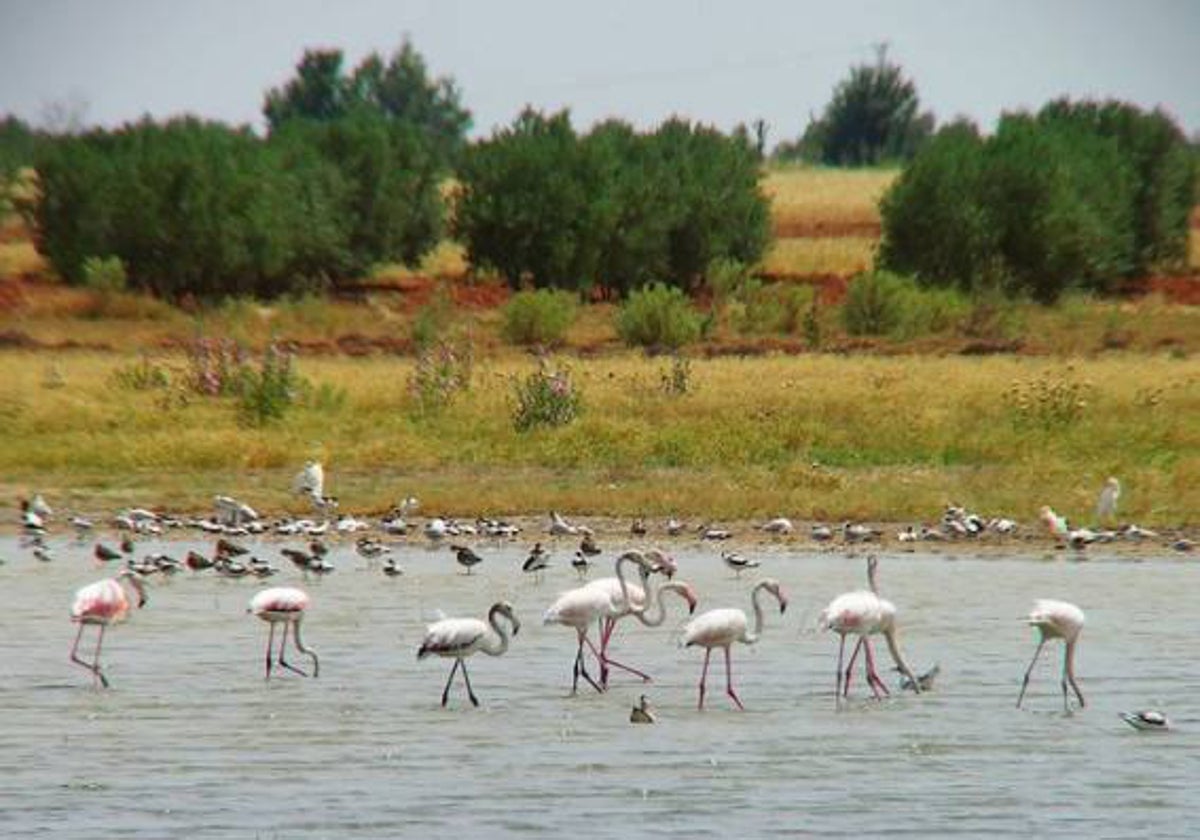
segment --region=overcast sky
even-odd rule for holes
[[[990,130],[1001,111],[1037,107],[1060,95],[1118,98],[1169,111],[1189,135],[1200,133],[1200,3],[1195,0],[962,0],[742,0],[731,2],[672,0],[194,0],[0,0],[0,111],[43,125],[58,111],[83,109],[86,122],[112,126],[148,113],[158,119],[186,112],[227,122],[260,125],[263,93],[288,79],[305,47],[343,48],[350,68],[371,50],[390,55],[407,32],[434,75],[454,77],[474,118],[474,137],[509,123],[526,103],[547,111],[569,106],[576,128],[585,129],[598,119],[617,116],[645,129],[674,114],[727,129],[762,117],[770,125],[770,144],[797,137],[853,64],[873,60],[873,45],[885,41],[939,121],[966,114]]]

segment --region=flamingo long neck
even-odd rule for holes
[[[871,591],[877,595],[879,594],[879,590],[877,582],[877,562],[874,557],[873,557],[868,560],[868,582]]]
[[[128,583],[133,592],[136,597],[132,599],[136,607],[141,608],[144,604],[146,600],[146,594],[144,585],[141,580],[132,573],[118,575],[117,579],[119,586]]]
[[[641,574],[641,579],[643,590],[647,590],[648,580],[648,573],[644,558],[638,551],[628,551],[621,555],[616,562],[615,573],[619,583],[623,601],[631,611],[636,612],[633,608],[633,602],[629,595],[628,583],[623,572],[625,565],[629,563],[637,563]],[[648,604],[650,593],[646,591],[646,604]],[[641,608],[644,612],[645,607]]]
[[[755,617],[754,628],[752,632],[746,634],[742,641],[747,644],[752,644],[758,641],[764,625],[764,614],[760,599],[761,593],[765,590],[767,585],[765,581],[755,586],[752,592],[751,599]]]
[[[681,582],[669,582],[653,591],[653,602],[656,613],[653,609],[649,610],[634,611],[634,616],[645,626],[654,627],[662,625],[666,617],[666,611],[664,601],[664,595],[668,592],[674,592],[682,596],[687,587]],[[647,590],[647,603],[651,603],[651,592]]]
[[[895,627],[888,627],[883,634],[889,651],[896,666],[908,679],[912,685],[914,692],[921,693],[920,682],[900,651],[895,635]]]
[[[495,632],[500,641],[495,645],[489,643],[481,649],[489,655],[495,656],[499,656],[505,653],[509,647],[510,639],[508,629],[498,621],[498,616],[506,614],[497,607],[493,607],[488,614],[488,622]]]

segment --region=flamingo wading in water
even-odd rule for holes
[[[283,628],[277,659],[279,665],[302,676],[309,676],[306,672],[287,662],[284,657],[288,635],[290,627],[296,649],[312,658],[313,667],[312,676],[317,677],[319,673],[319,660],[315,651],[304,646],[300,633],[300,624],[310,601],[309,595],[298,587],[273,587],[261,591],[253,597],[247,610],[271,625],[266,649],[265,664],[266,679],[270,678],[273,664],[272,651],[276,624],[282,624]]]
[[[736,640],[749,645],[756,643],[761,635],[764,623],[763,609],[759,599],[762,592],[769,592],[779,603],[781,614],[786,611],[788,600],[779,582],[773,579],[764,579],[752,589],[751,599],[755,617],[754,631],[748,631],[748,618],[743,610],[731,608],[710,610],[695,618],[685,627],[680,644],[685,647],[700,646],[707,648],[698,690],[698,709],[703,709],[706,686],[706,678],[713,648],[720,647],[724,649],[726,676],[726,692],[740,710],[745,708],[734,689],[731,668],[731,646]]]
[[[100,666],[101,647],[105,631],[109,625],[123,621],[130,611],[131,599],[124,586],[127,582],[137,597],[136,606],[141,609],[147,601],[144,586],[134,572],[128,569],[124,569],[114,577],[102,580],[83,587],[76,592],[71,609],[71,620],[79,624],[79,629],[70,653],[70,660],[90,670],[101,685],[107,689],[109,683]],[[99,628],[93,659],[90,663],[78,657],[78,649],[85,627],[96,624]]]
[[[441,695],[441,706],[446,707],[451,682],[460,667],[469,698],[473,705],[478,706],[479,702],[472,689],[464,660],[479,650],[491,656],[500,656],[506,652],[509,646],[510,638],[506,628],[497,621],[501,615],[510,622],[512,637],[519,633],[520,625],[511,604],[502,601],[496,603],[489,609],[486,622],[473,618],[449,618],[440,620],[429,626],[417,654],[418,660],[433,655],[456,659]]]
[[[1025,673],[1016,706],[1020,708],[1029,683],[1034,666],[1047,641],[1053,639],[1063,639],[1065,646],[1061,686],[1065,711],[1071,712],[1067,685],[1074,690],[1081,708],[1087,705],[1076,681],[1074,671],[1074,656],[1079,635],[1085,622],[1085,616],[1082,610],[1073,604],[1059,600],[1038,599],[1028,617],[1027,622],[1038,630],[1039,640],[1035,653]]]
[[[558,624],[576,629],[578,645],[573,667],[572,694],[576,693],[580,675],[599,693],[605,689],[590,676],[584,662],[583,650],[585,643],[602,664],[604,658],[588,637],[588,631],[591,623],[622,611],[623,607],[617,602],[617,598],[628,603],[628,584],[624,576],[624,567],[629,564],[636,564],[643,583],[647,580],[651,570],[647,559],[638,552],[626,552],[615,561],[615,570],[620,589],[616,600],[606,588],[589,585],[580,586],[561,594],[547,610],[543,619],[544,624]]]
[[[872,555],[868,559],[868,578],[870,589],[850,592],[838,596],[822,611],[819,621],[821,628],[835,631],[840,637],[835,698],[838,703],[848,694],[852,670],[860,650],[865,654],[866,678],[876,698],[881,699],[888,691],[877,671],[869,636],[877,634],[883,635],[897,669],[904,675],[915,692],[921,693],[921,681],[917,678],[900,651],[896,638],[896,608],[891,602],[879,596],[877,582],[878,558]],[[858,635],[858,642],[843,673],[845,643],[847,635]]]

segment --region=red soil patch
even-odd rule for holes
[[[850,237],[879,238],[881,234],[881,223],[875,220],[822,220],[800,219],[779,219],[773,223],[772,228],[775,236],[779,238],[827,238]]]
[[[1139,296],[1155,293],[1160,294],[1169,303],[1194,306],[1200,305],[1200,275],[1188,275],[1186,276],[1162,276],[1141,278],[1127,282],[1122,285],[1121,292],[1131,296]]]

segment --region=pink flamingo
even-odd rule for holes
[[[881,699],[888,691],[877,671],[869,636],[876,634],[883,635],[896,666],[908,679],[916,693],[920,693],[921,685],[900,651],[896,638],[896,606],[878,595],[877,576],[878,558],[871,555],[868,559],[868,577],[870,589],[845,593],[835,598],[821,613],[818,624],[824,629],[830,629],[839,634],[840,638],[835,699],[840,703],[841,698],[848,695],[852,670],[861,649],[865,654],[866,678],[876,698]],[[844,672],[844,683],[842,669],[846,636],[851,634],[858,635],[858,641]]]
[[[504,627],[498,623],[497,616],[503,616],[509,620],[513,637],[519,632],[520,624],[511,605],[506,602],[497,602],[489,610],[486,622],[473,618],[451,618],[440,620],[429,626],[417,654],[418,660],[432,654],[455,660],[442,694],[441,705],[446,706],[450,685],[457,670],[461,668],[469,699],[477,707],[479,702],[472,690],[464,659],[479,650],[491,656],[502,656],[509,647],[509,636]]]
[[[247,610],[270,624],[270,630],[266,652],[266,679],[270,678],[272,667],[272,650],[276,624],[283,624],[283,631],[278,652],[278,664],[302,676],[307,676],[306,672],[285,661],[284,656],[289,629],[291,627],[295,648],[312,658],[313,666],[312,676],[317,678],[319,671],[319,661],[316,652],[304,646],[300,633],[300,625],[305,611],[310,603],[310,598],[303,590],[293,587],[273,587],[261,591],[253,597]]]
[[[137,608],[143,607],[147,600],[143,584],[132,570],[124,569],[114,577],[99,581],[83,587],[76,592],[71,609],[71,620],[79,624],[79,629],[70,653],[70,660],[90,670],[102,686],[107,688],[109,683],[100,666],[101,647],[105,631],[109,625],[123,621],[130,611],[131,599],[122,584],[128,583],[137,596]],[[96,624],[99,628],[93,659],[90,663],[78,657],[78,649],[85,627]]]
[[[613,576],[592,581],[588,585],[606,593],[613,605],[613,610],[599,620],[598,630],[600,639],[599,656],[601,685],[607,688],[610,666],[614,666],[633,674],[648,682],[651,678],[648,674],[610,658],[608,652],[618,620],[630,615],[636,615],[645,623],[640,613],[650,606],[653,596],[648,597],[642,586],[632,583],[625,583],[629,598],[624,597],[621,581]],[[677,570],[677,565],[673,558],[658,549],[651,549],[643,553],[635,550],[627,552],[640,558],[638,562],[648,566],[651,572],[662,572],[670,579]],[[695,610],[695,590],[688,586],[681,588],[671,587],[666,591],[675,591],[691,603],[689,613]],[[665,610],[657,623],[661,624],[665,617]]]
[[[618,606],[610,592],[603,588],[584,585],[565,592],[548,608],[543,619],[544,624],[558,624],[576,629],[578,646],[573,668],[572,694],[576,693],[581,674],[597,692],[603,692],[604,688],[594,680],[588,672],[584,663],[583,650],[585,643],[602,664],[603,657],[588,637],[590,624],[618,611]],[[627,552],[616,559],[615,570],[621,591],[618,597],[628,600],[628,584],[625,579],[623,569],[630,563],[636,564],[643,583],[645,583],[650,573],[649,563],[643,555],[635,552]]]
[[[1063,639],[1065,646],[1062,680],[1062,688],[1065,711],[1071,712],[1068,691],[1068,683],[1075,693],[1081,708],[1087,705],[1076,681],[1074,671],[1074,656],[1079,635],[1085,622],[1085,616],[1082,610],[1073,604],[1059,600],[1038,599],[1028,617],[1027,622],[1038,629],[1039,642],[1029,666],[1024,675],[1022,686],[1016,705],[1020,707],[1031,677],[1032,670],[1046,642],[1051,639]]]
[[[739,609],[728,608],[711,610],[695,618],[684,628],[680,646],[704,646],[706,651],[699,687],[698,709],[703,709],[706,686],[706,680],[712,649],[718,647],[724,648],[727,693],[740,710],[745,708],[734,689],[731,668],[731,644],[736,641],[748,644],[755,644],[760,638],[764,623],[764,614],[759,599],[763,591],[770,593],[779,602],[781,614],[786,611],[788,600],[779,582],[773,579],[765,579],[754,587],[750,596],[755,615],[754,632],[748,632],[748,621],[745,612]]]

